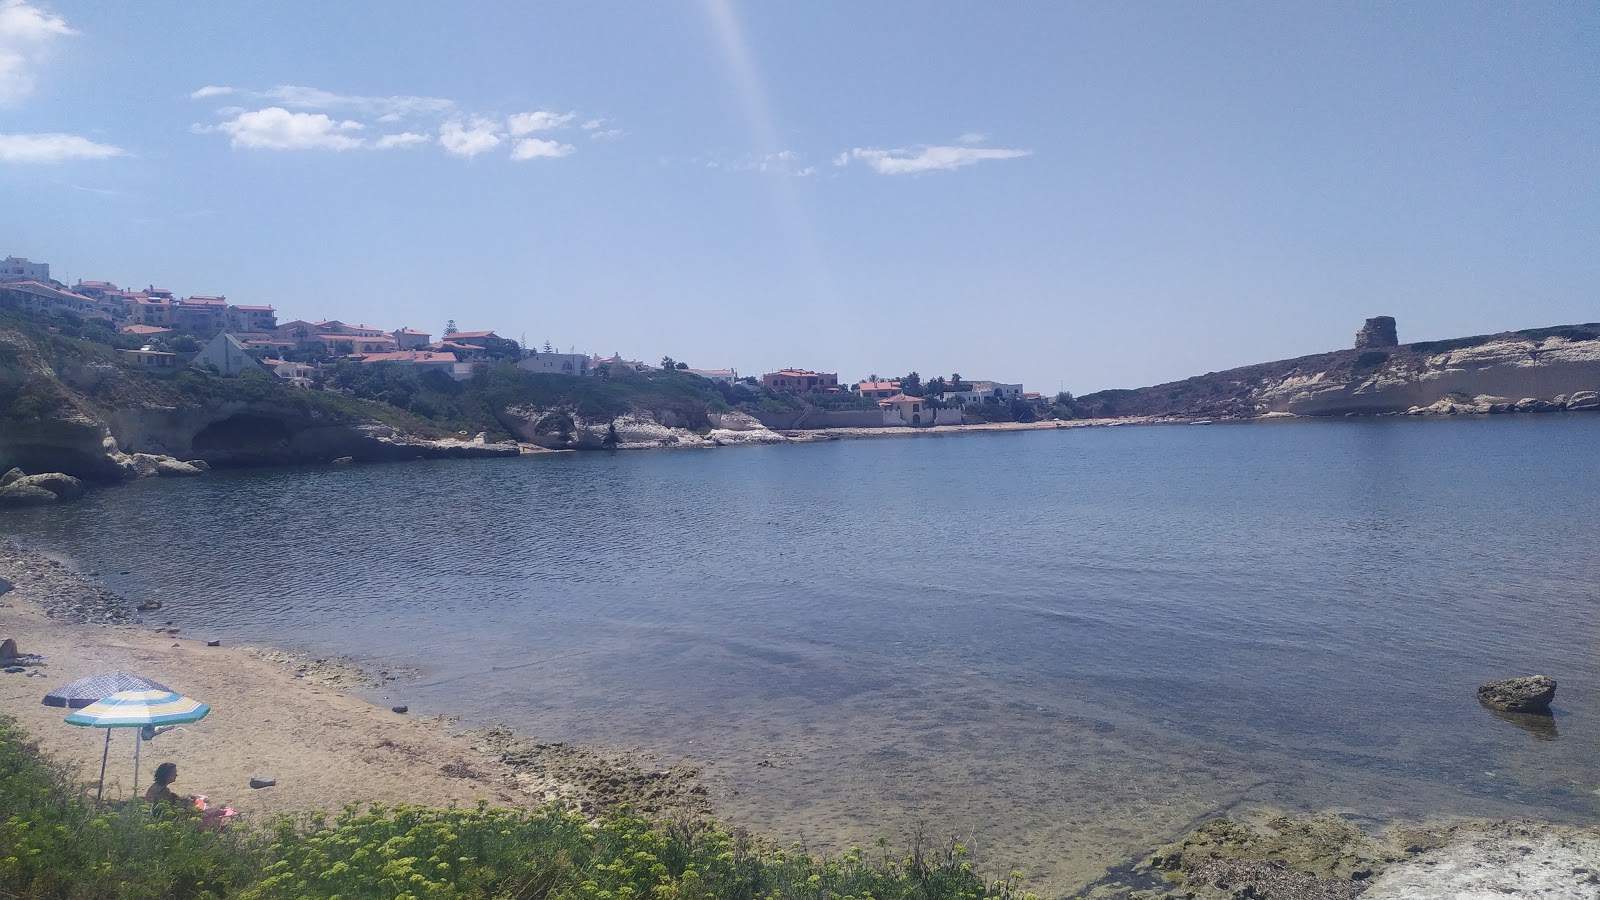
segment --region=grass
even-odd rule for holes
[[[351,806],[335,817],[281,818],[258,830],[238,823],[220,831],[202,829],[194,816],[182,811],[152,816],[149,805],[133,803],[109,810],[96,809],[69,773],[44,758],[12,719],[0,716],[0,850],[0,897],[4,900],[113,900],[153,898],[247,898],[251,900],[491,900],[1015,900],[1033,900],[1018,889],[1019,876],[992,882],[975,873],[962,847],[952,844],[932,853],[918,848],[896,857],[853,850],[837,860],[821,859],[799,850],[773,850],[716,827],[646,821],[623,807],[596,821],[553,806],[527,810],[491,809],[481,800],[475,809]]]

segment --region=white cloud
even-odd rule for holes
[[[232,146],[237,148],[281,150],[325,149],[342,151],[362,147],[362,140],[349,134],[365,128],[360,122],[335,120],[323,114],[291,112],[280,107],[269,108],[243,113],[218,125],[218,129],[230,135]]]
[[[484,118],[473,119],[469,128],[458,121],[452,121],[445,123],[440,132],[439,141],[446,151],[455,155],[470,157],[492,150],[502,142],[497,122]]]
[[[509,131],[514,136],[520,136],[534,132],[554,130],[566,127],[576,116],[575,112],[560,114],[547,111],[536,111],[510,115],[508,122]]]
[[[445,113],[456,105],[449,99],[405,95],[379,96],[345,95],[311,87],[292,85],[281,85],[255,95],[290,109],[329,110],[346,109],[383,117],[383,121],[394,121],[402,117]]]
[[[581,130],[592,131],[602,128],[608,121],[603,118],[592,118],[583,122],[580,126]]]
[[[518,161],[540,158],[558,158],[567,156],[573,153],[575,149],[571,144],[563,144],[557,141],[530,138],[519,141],[515,146],[511,154],[511,159]]]
[[[190,98],[198,100],[227,95],[234,93],[234,88],[225,86],[209,85],[198,89],[191,93]]]
[[[874,148],[856,148],[835,158],[835,165],[843,165],[853,159],[863,161],[877,173],[887,175],[918,174],[936,171],[949,171],[981,162],[1010,159],[1029,156],[1033,151],[1015,149],[983,148],[968,146],[923,146],[912,148],[900,148],[889,150]]]
[[[956,139],[958,143],[967,144],[979,144],[988,140],[988,135],[982,133],[972,132],[968,132],[962,134]]]
[[[0,134],[0,163],[49,164],[75,160],[98,160],[125,155],[125,151],[115,146],[93,142],[80,136],[58,133],[43,133],[39,134]]]
[[[621,129],[604,129],[604,130],[589,131],[589,137],[594,140],[606,140],[624,136],[627,132]]]
[[[0,105],[18,102],[32,92],[35,82],[32,67],[42,59],[56,39],[76,33],[58,16],[47,13],[23,0],[0,0]]]
[[[385,135],[376,140],[375,147],[380,150],[413,146],[430,140],[428,135],[412,132],[399,133]]]

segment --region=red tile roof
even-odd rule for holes
[[[874,382],[868,381],[863,381],[858,384],[858,390],[863,391],[876,391],[899,390],[902,383],[895,381]]]
[[[446,336],[447,339],[481,338],[494,337],[499,337],[492,331],[463,332],[459,331]]]
[[[250,311],[263,311],[270,312],[274,311],[274,307],[270,306],[237,305],[232,308],[239,310]]]

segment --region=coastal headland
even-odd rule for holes
[[[553,803],[594,815],[623,804],[662,821],[710,821],[716,814],[717,787],[703,782],[693,760],[663,761],[628,752],[543,743],[501,728],[459,733],[448,720],[416,717],[379,707],[350,693],[404,673],[368,672],[338,660],[310,659],[270,648],[217,647],[140,617],[125,599],[50,557],[0,539],[0,578],[13,587],[0,597],[0,631],[45,663],[0,676],[0,703],[52,755],[92,782],[99,762],[101,734],[62,725],[62,710],[40,704],[39,697],[58,682],[105,671],[132,671],[208,702],[214,710],[204,721],[144,744],[145,769],[170,758],[182,761],[183,786],[240,810],[248,822],[369,802],[469,806],[481,799],[497,806],[532,807]],[[1047,896],[1245,898],[1446,898],[1477,890],[1508,897],[1588,898],[1600,882],[1600,829],[1529,822],[1374,823],[1337,810],[1320,816],[1289,816],[1245,803],[1203,818],[1165,844],[1112,867],[1090,884],[1029,883],[1028,887]],[[132,735],[114,735],[106,789],[112,798],[131,796]],[[250,788],[253,775],[274,778],[272,788]]]
[[[208,467],[272,466],[449,458],[511,457],[545,451],[692,448],[1187,421],[1241,421],[1293,417],[1600,412],[1600,324],[1572,325],[1399,345],[1392,318],[1369,319],[1354,348],[1224,371],[1139,389],[948,406],[935,395],[878,401],[864,395],[807,393],[719,381],[677,368],[577,376],[528,371],[508,361],[477,364],[468,380],[422,376],[391,363],[340,362],[325,384],[293,385],[254,369],[232,375],[192,368],[159,374],[128,363],[112,345],[61,333],[24,313],[0,313],[0,472],[63,475],[91,482],[117,482],[139,477],[194,475]],[[0,488],[0,504],[50,503],[72,492],[29,485]]]

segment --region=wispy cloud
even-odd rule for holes
[[[502,142],[499,124],[493,120],[485,118],[473,119],[469,126],[457,121],[446,122],[440,131],[439,142],[448,153],[470,158],[492,150]]]
[[[856,148],[838,155],[834,160],[835,166],[844,166],[853,161],[863,162],[879,174],[888,175],[922,174],[939,171],[950,171],[983,162],[1013,159],[1032,155],[1031,150],[974,147],[967,145],[954,146],[922,146],[892,149]]]
[[[817,173],[816,166],[806,163],[800,155],[792,150],[783,150],[775,152],[762,154],[752,154],[732,159],[722,158],[711,158],[704,162],[705,168],[718,169],[739,172],[755,172],[794,177],[808,177]]]
[[[281,85],[265,91],[254,92],[250,95],[290,109],[311,110],[344,110],[381,117],[386,121],[395,121],[402,118],[447,112],[455,106],[454,101],[442,98],[403,95],[373,96],[342,94],[305,86],[293,85]]]
[[[13,104],[31,94],[35,85],[34,68],[59,38],[76,34],[61,17],[46,12],[24,0],[0,0],[0,105]]]
[[[508,145],[511,160],[564,157],[577,151],[573,144],[530,136],[571,128],[579,118],[579,113],[538,110],[505,115],[469,114],[451,99],[406,95],[372,96],[339,93],[302,85],[280,85],[264,91],[211,85],[197,89],[190,95],[197,100],[230,95],[272,102],[256,111],[233,105],[215,111],[220,121],[217,125],[194,124],[190,130],[196,134],[216,130],[229,134],[234,148],[294,150],[306,149],[347,150],[362,148],[381,150],[423,146],[434,142],[450,155],[472,158]],[[606,118],[590,118],[581,126],[592,136],[613,136],[622,132],[595,134]],[[369,139],[361,133],[368,128],[388,132]]]
[[[555,130],[564,128],[576,118],[576,113],[556,113],[548,111],[529,112],[513,114],[508,119],[508,128],[512,136],[520,136],[535,132]]]
[[[366,127],[359,122],[335,120],[324,114],[293,112],[280,107],[272,107],[243,113],[218,125],[217,129],[230,135],[230,144],[236,148],[272,150],[350,150],[362,146],[362,139],[351,134]]]
[[[428,142],[431,138],[427,135],[413,132],[404,132],[382,136],[373,145],[380,150],[409,147]]]
[[[31,164],[53,164],[76,160],[98,160],[126,155],[122,149],[108,144],[97,143],[76,135],[57,133],[35,134],[0,134],[0,163]]]
[[[575,150],[574,146],[556,141],[533,138],[529,138],[518,141],[511,152],[511,160],[522,161],[543,158],[560,158],[572,154]]]
[[[613,126],[612,119],[601,117],[586,120],[580,126],[581,130],[587,133],[590,140],[606,140],[624,136],[628,133],[624,130]]]

